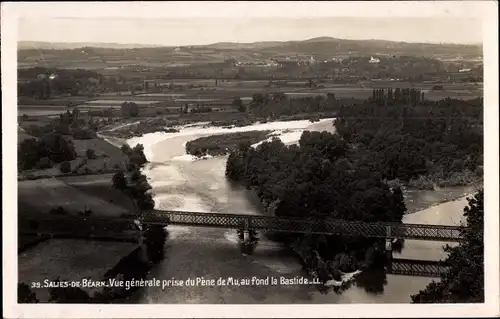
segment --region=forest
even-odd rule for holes
[[[264,143],[255,148],[243,143],[229,155],[226,168],[226,176],[231,180],[242,184],[256,192],[270,214],[299,217],[325,217],[370,222],[381,221],[400,222],[406,211],[402,190],[399,186],[421,177],[431,175],[443,179],[455,174],[470,170],[477,178],[482,178],[483,145],[482,138],[482,100],[464,102],[448,99],[436,102],[423,101],[421,91],[410,90],[376,90],[372,97],[362,105],[341,107],[335,122],[337,134],[304,131],[298,145],[285,146],[279,139]],[[368,266],[374,259],[374,252],[381,243],[373,239],[308,236],[288,236],[285,241],[296,246],[303,247],[305,256],[317,254],[328,268],[332,268],[331,263],[342,260],[333,266],[333,271],[326,271],[324,278],[335,277],[335,270],[353,271],[360,267]],[[307,240],[309,244],[296,244]]]
[[[483,157],[483,99],[479,99],[467,101],[450,99],[449,98],[435,102],[420,100],[423,93],[413,90],[389,90],[375,90],[372,98],[362,105],[341,108],[334,124],[338,135],[356,150],[354,158],[357,167],[363,167],[381,174],[384,179],[391,180],[398,179],[416,187],[418,181],[426,179],[440,186],[454,186],[466,184],[482,177]]]
[[[18,92],[19,96],[27,96],[40,99],[48,99],[56,95],[64,94],[77,95],[82,91],[86,91],[90,88],[99,86],[103,81],[102,75],[94,71],[81,69],[72,70],[68,69],[47,68],[39,67],[33,67],[35,68],[21,69],[18,70],[18,77],[28,81],[18,83]]]

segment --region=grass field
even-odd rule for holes
[[[120,207],[128,211],[134,211],[134,206],[130,198],[120,190],[115,189],[112,185],[112,178],[113,174],[104,174],[100,175],[90,175],[74,176],[60,177],[59,180],[89,196],[99,198],[107,202]]]
[[[79,281],[85,278],[94,280],[98,280],[102,279],[106,272],[112,268],[125,256],[131,253],[138,246],[132,243],[104,242],[67,239],[57,239],[44,242],[26,251],[18,256],[18,282],[30,285],[33,282],[43,282],[45,279],[52,280],[59,276],[61,280],[75,281]],[[49,294],[48,289],[33,289],[41,303],[49,300]],[[88,289],[87,292],[91,294],[96,290]]]
[[[118,217],[130,211],[109,201],[111,200],[118,203],[123,202],[124,196],[118,198],[115,192],[110,191],[109,193],[103,192],[104,186],[101,186],[100,191],[95,191],[95,194],[99,193],[101,197],[92,196],[81,190],[66,183],[62,180],[52,178],[50,179],[44,179],[24,181],[18,182],[18,210],[20,214],[25,213],[32,213],[47,214],[52,209],[60,206],[69,212],[70,214],[75,215],[84,210],[89,209],[93,211],[93,215],[98,216]],[[112,193],[113,195],[106,199],[106,195]],[[102,177],[94,177],[94,179],[102,180]],[[86,176],[90,182],[93,178]],[[111,177],[107,174],[107,178]]]
[[[73,140],[74,146],[75,146],[75,150],[79,156],[85,156],[86,149],[93,149],[98,156],[105,155],[112,158],[116,158],[118,160],[122,161],[126,159],[126,155],[120,149],[101,139],[90,139],[88,140]]]

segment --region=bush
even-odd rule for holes
[[[86,152],[86,157],[89,159],[94,159],[96,158],[95,151],[92,149],[87,149]]]
[[[51,168],[53,166],[53,162],[47,157],[42,157],[36,164],[36,168],[39,169],[44,169]]]
[[[65,174],[71,172],[71,166],[70,162],[65,161],[67,162],[62,162],[59,166],[60,171]]]
[[[121,190],[125,190],[127,187],[127,181],[123,172],[119,172],[115,174],[114,174],[112,179],[113,185],[116,188]]]

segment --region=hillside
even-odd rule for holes
[[[206,45],[202,45],[174,47],[108,43],[57,43],[35,42],[20,42],[18,50],[18,67],[23,68],[37,66],[68,68],[76,67],[91,69],[102,69],[119,66],[168,67],[183,66],[197,64],[220,63],[230,57],[242,61],[250,61],[297,55],[313,55],[317,60],[329,59],[333,57],[360,56],[404,56],[425,57],[445,59],[453,59],[460,57],[466,60],[472,60],[482,55],[482,46],[476,45],[433,44],[396,42],[381,40],[350,40],[327,37],[320,37],[302,41],[238,43],[223,42]]]
[[[69,50],[87,47],[119,49],[149,48],[159,47],[159,45],[130,44],[110,43],[81,42],[70,43],[58,42],[28,41],[18,41],[18,50],[30,50],[34,49],[45,50]]]

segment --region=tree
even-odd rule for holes
[[[37,162],[35,166],[38,169],[47,169],[52,167],[53,166],[53,162],[51,161],[49,157],[41,157]]]
[[[473,197],[468,199],[468,205],[464,209],[464,215],[466,218],[466,227],[460,231],[464,239],[457,247],[445,247],[448,256],[445,262],[450,268],[446,273],[442,274],[439,282],[432,282],[423,290],[411,297],[413,303],[479,303],[484,302],[484,193],[482,189]]]
[[[242,98],[237,97],[233,99],[232,103],[232,107],[239,112],[245,112],[246,108],[245,108],[241,99]]]
[[[31,139],[26,139],[22,141],[19,145],[18,152],[18,165],[20,169],[29,169],[34,167],[40,158],[38,154],[38,143],[36,139],[30,138]]]
[[[144,233],[145,244],[147,248],[147,252],[148,258],[152,263],[157,263],[163,259],[164,253],[164,246],[166,238],[166,233],[162,225],[149,225]]]
[[[42,136],[38,142],[38,155],[40,158],[44,157],[48,157],[52,162],[59,163],[65,161],[70,161],[76,158],[76,153],[73,142],[59,134],[51,133]]]
[[[114,174],[112,179],[113,185],[116,188],[120,190],[125,190],[127,187],[127,181],[123,172],[118,172]]]
[[[121,148],[122,152],[128,155],[130,153],[131,149],[129,145],[127,144],[123,144]]]
[[[129,115],[132,117],[137,117],[139,114],[139,107],[136,103],[132,102],[130,104]]]
[[[87,149],[86,152],[86,157],[89,159],[93,159],[97,156],[95,156],[95,151],[92,149]]]
[[[132,102],[124,102],[121,106],[121,110],[123,118],[124,117],[137,117],[139,114],[139,107],[136,103]]]
[[[59,166],[59,168],[61,172],[66,174],[67,173],[71,172],[71,166],[70,162],[66,161],[64,162],[62,162]]]

